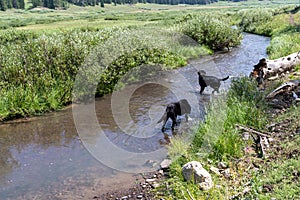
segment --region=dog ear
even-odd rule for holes
[[[197,72],[199,76],[200,75],[201,75],[199,71]]]

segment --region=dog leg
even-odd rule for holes
[[[185,113],[185,118],[187,123],[188,122],[188,118],[189,118],[187,113],[186,115]]]
[[[168,120],[169,117],[166,117],[163,124],[161,131],[164,132],[165,130],[165,125]]]
[[[200,94],[202,94],[205,88],[206,87],[201,87]]]
[[[172,129],[173,131],[176,124],[177,126],[176,119],[177,118],[176,115],[172,115],[170,118],[172,119]]]

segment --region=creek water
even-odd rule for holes
[[[107,163],[100,162],[98,158],[78,134],[75,125],[71,107],[64,110],[35,118],[0,125],[0,199],[90,199],[94,196],[115,188],[120,188],[128,182],[134,182],[135,178],[131,172],[130,167],[135,167],[133,161],[124,162],[116,167]],[[158,149],[165,149],[166,137],[173,135],[169,128],[164,135],[161,131],[161,124],[155,124],[149,128],[151,121],[159,119],[163,115],[164,106],[168,103],[186,95],[191,96],[199,103],[192,104],[193,109],[191,115],[192,119],[203,117],[202,106],[211,99],[211,88],[206,89],[204,95],[200,97],[197,75],[196,71],[201,69],[212,75],[219,77],[248,75],[258,60],[266,56],[266,49],[269,44],[269,38],[245,33],[242,43],[239,47],[233,49],[229,52],[219,52],[214,55],[192,60],[188,66],[167,73],[156,77],[156,81],[148,82],[135,90],[129,98],[127,108],[132,120],[125,128],[120,128],[120,122],[115,119],[118,114],[118,110],[112,108],[112,94],[95,100],[95,112],[99,123],[105,135],[114,145],[127,151],[137,153],[154,151]],[[125,134],[124,131],[137,126],[144,127],[144,137]],[[174,131],[180,133],[187,129],[193,121],[181,124]],[[230,80],[222,82],[221,91],[230,85]],[[175,75],[178,74],[189,83],[189,88]],[[152,167],[157,167],[157,163],[151,163],[149,158],[145,158],[147,165],[147,159]],[[161,85],[159,79],[166,81],[168,86]],[[115,156],[106,150],[107,157]],[[121,100],[116,96],[115,106]],[[97,141],[97,133],[92,140]],[[186,89],[185,94],[179,92]],[[124,166],[124,170],[119,169]]]

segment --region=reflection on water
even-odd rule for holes
[[[84,148],[75,128],[71,108],[62,111],[31,119],[24,123],[13,123],[0,125],[0,199],[90,199],[95,195],[105,191],[117,184],[122,185],[127,180],[132,179],[132,175],[119,172],[103,165],[99,162]],[[174,92],[165,87],[150,83],[138,88],[131,96],[129,103],[129,114],[132,120],[124,129],[137,126],[146,130],[144,134],[152,134],[150,138],[136,137],[140,135],[131,135],[125,134],[112,113],[110,95],[96,100],[96,110],[99,124],[110,141],[119,147],[132,152],[151,151],[163,147],[166,138],[160,132],[161,124],[155,124],[152,129],[147,128],[154,121],[161,117],[166,104],[172,101],[178,100]],[[190,66],[172,72],[163,78],[180,91],[184,91],[188,94],[197,95],[199,90],[196,71],[200,69],[205,69],[210,76],[210,74],[220,77],[228,75],[237,76],[241,74],[248,75],[259,59],[266,56],[265,51],[270,39],[264,37],[246,34],[240,48],[235,48],[229,53],[219,53],[213,56],[192,61]],[[192,85],[192,89],[188,89],[176,79],[175,73],[180,73]],[[209,99],[210,88],[208,88],[203,96],[199,100],[202,104]],[[182,123],[178,131],[188,128],[186,123]],[[192,113],[192,118],[199,118],[198,113]],[[223,89],[228,86],[228,82],[222,83]],[[166,133],[171,136],[170,131]]]

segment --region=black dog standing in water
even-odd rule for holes
[[[188,122],[188,116],[186,115],[191,113],[191,107],[187,100],[185,99],[181,99],[180,101],[171,103],[167,105],[166,111],[162,117],[157,123],[161,123],[159,122],[163,121],[162,131],[163,133],[165,129],[165,125],[169,118],[172,120],[172,130],[174,130],[174,126],[177,125],[176,118],[177,120],[177,116],[183,115],[185,114],[186,119]]]
[[[229,79],[229,76],[226,77],[221,79],[218,78],[213,76],[206,76],[205,73],[206,75],[205,71],[202,71],[202,70],[198,72],[198,76],[199,84],[201,88],[200,90],[200,94],[202,94],[205,88],[205,87],[209,86],[213,88],[214,89],[212,93],[214,93],[216,90],[219,94],[219,90],[221,83],[221,81],[225,81],[225,80]]]

